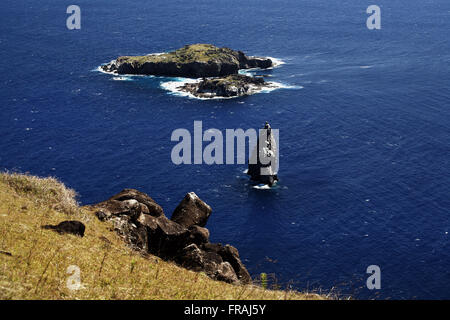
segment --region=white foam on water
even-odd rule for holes
[[[101,66],[98,66],[98,67],[90,71],[95,72],[100,72],[102,73],[114,75],[116,73],[110,72],[108,72],[102,69]]]
[[[280,189],[278,182],[277,180],[272,186],[270,186],[267,184],[263,184],[261,183],[257,185],[253,185],[252,187],[253,189],[262,190],[273,190]],[[280,188],[285,189],[284,187],[283,187]]]
[[[202,100],[217,99],[222,97],[203,98],[199,97],[198,97],[188,92],[181,90],[181,86],[182,88],[185,84],[192,83],[197,83],[201,81],[201,79],[178,78],[174,78],[175,81],[170,81],[162,82],[160,85],[161,88],[165,90],[169,91],[169,94],[197,99]]]
[[[117,81],[132,81],[133,79],[129,76],[116,76],[112,78],[112,80]]]
[[[276,82],[268,82],[269,86],[262,89],[260,92],[265,93],[269,93],[275,90],[280,89],[290,89],[297,90],[305,88],[303,86],[295,85],[290,85],[282,83]]]
[[[241,74],[251,76],[252,74],[250,73],[259,72],[257,71],[271,70],[287,63],[281,59],[272,57],[262,57],[265,59],[271,59],[272,61],[272,67],[266,68],[265,69],[259,68],[240,69],[238,72]]]
[[[152,53],[145,55],[148,56],[158,56],[169,52],[161,52],[159,53]]]
[[[359,66],[359,68],[364,69],[369,69],[373,67],[374,66],[368,65],[366,66]]]
[[[286,64],[286,62],[281,59],[272,57],[267,57],[265,58],[271,59],[273,64],[273,68],[279,67],[280,66]]]
[[[181,87],[188,83],[199,83],[202,79],[176,78],[175,77],[176,81],[168,81],[160,83],[160,87],[168,91],[170,94],[202,100],[221,99],[232,99],[241,97],[242,96],[230,97],[219,97],[215,96],[209,97],[198,97],[188,92],[181,90]],[[260,89],[254,89],[252,94],[263,93],[269,93],[275,90],[282,89],[303,89],[303,86],[289,85],[285,84],[276,82],[267,82],[267,86]]]
[[[268,185],[258,184],[260,185],[253,186],[252,188],[260,190],[269,190],[272,188]]]
[[[255,70],[253,69],[241,69],[237,72],[242,75],[249,76],[251,77],[252,75],[251,70]],[[258,70],[260,70],[259,68]]]
[[[102,69],[102,66],[109,64],[110,64],[116,61],[117,60],[112,60],[108,63],[103,64],[92,70],[90,71],[105,73],[105,74],[116,75],[116,73],[114,72],[109,72]]]

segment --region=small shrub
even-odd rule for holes
[[[267,275],[266,273],[261,273],[260,277],[261,281],[261,286],[264,288],[262,289],[267,289],[268,286]]]
[[[0,181],[5,183],[19,194],[32,198],[41,205],[51,206],[55,210],[68,214],[73,214],[79,212],[79,207],[76,198],[77,195],[75,191],[67,187],[57,179],[52,177],[44,178],[28,175],[30,174],[8,173],[0,173]]]

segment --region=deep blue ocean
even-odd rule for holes
[[[265,271],[283,287],[288,285],[301,290],[334,292],[360,299],[437,299],[450,297],[450,2],[446,0],[427,0],[327,1],[323,0],[135,1],[102,0],[94,1],[22,1],[2,0],[0,26],[0,169],[21,171],[41,176],[55,176],[78,192],[82,205],[104,200],[124,188],[136,188],[147,193],[162,205],[168,217],[187,192],[193,191],[214,209],[208,224],[213,242],[229,243],[237,247],[253,278]],[[112,76],[95,71],[98,66],[122,55],[141,55],[172,50],[193,43],[209,43],[241,50],[250,55],[270,56],[283,60],[285,64],[263,73],[272,75],[270,80],[285,84],[288,88],[236,99],[203,101],[174,95],[160,87],[168,79],[140,77],[125,81],[115,81]],[[280,131],[280,181],[278,187],[270,190],[254,190],[243,172],[246,165],[174,165],[171,161],[171,132],[179,127],[193,131],[194,120],[203,121],[204,129],[259,129],[267,121]],[[377,264],[381,270],[381,290],[366,289],[366,267]],[[81,7],[81,30],[68,30],[66,8],[73,3]],[[368,30],[366,8],[374,3],[381,7],[381,30]]]

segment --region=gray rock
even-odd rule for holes
[[[147,206],[148,210],[148,214],[155,216],[159,216],[164,215],[163,209],[150,197],[146,194],[134,189],[125,189],[121,191],[121,192],[107,200],[106,202],[114,200],[120,201],[131,200],[135,200],[141,204]]]
[[[205,226],[212,211],[211,207],[199,198],[194,192],[189,192],[185,197],[175,209],[172,215],[171,220],[187,228],[196,225],[201,227]]]
[[[217,270],[214,276],[217,280],[236,284],[240,282],[233,268],[230,263],[225,261],[220,264],[217,268]]]
[[[204,244],[209,242],[209,238],[210,234],[208,229],[194,225],[188,228],[188,229],[190,233],[190,241],[198,245]]]
[[[182,266],[190,270],[197,271],[197,272],[202,271],[204,272],[213,279],[223,281],[230,283],[238,283],[239,281],[234,270],[228,262],[224,262],[220,255],[214,252],[208,252],[201,249],[195,244],[191,244],[183,249],[177,258],[177,262]]]
[[[146,228],[149,240],[148,247],[148,252],[166,259],[170,259],[174,256],[176,256],[180,249],[183,248],[190,243],[190,233],[188,229],[168,219],[165,216],[155,217],[145,214],[140,216],[139,223]]]
[[[138,251],[148,252],[148,236],[146,228],[139,224],[134,223],[127,217],[115,217],[111,219],[113,223],[113,227],[117,234],[122,237],[125,242],[132,248]]]
[[[234,270],[240,282],[246,284],[251,283],[252,281],[251,277],[247,270],[241,261],[239,255],[238,251],[235,247],[228,245],[222,246],[224,245],[211,243],[206,243],[201,246],[202,249],[208,252],[212,252],[216,253],[221,256],[223,260],[230,263]]]

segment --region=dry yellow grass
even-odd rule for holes
[[[87,209],[78,206],[75,200],[75,192],[68,189],[54,178],[39,178],[27,175],[0,173],[0,263],[0,299],[257,299],[324,299],[324,296],[287,291],[279,291],[265,290],[257,286],[237,286],[211,280],[204,274],[191,272],[153,256],[144,257],[126,247],[122,240],[110,228],[109,223],[102,223]],[[83,238],[70,235],[62,236],[49,230],[41,229],[41,225],[58,223],[69,218],[82,221],[86,226],[86,232]],[[67,269],[73,265],[79,267],[82,286],[79,290],[69,290],[66,283],[71,275]]]

